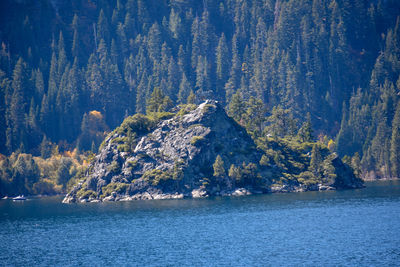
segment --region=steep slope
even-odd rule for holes
[[[297,179],[284,184],[279,188],[273,183],[280,179],[274,170],[278,167],[267,164],[259,164],[264,152],[257,148],[254,142],[244,129],[225,113],[224,108],[216,101],[208,100],[198,106],[193,105],[184,107],[176,114],[163,114],[164,119],[154,119],[141,115],[136,115],[125,120],[126,121],[106,138],[100,152],[91,164],[85,175],[64,199],[66,203],[73,202],[148,199],[179,198],[188,197],[203,197],[209,195],[234,195],[249,194],[253,192],[264,193],[271,191],[285,191],[331,189],[336,186],[342,188],[354,187],[354,174],[343,172],[327,184],[323,187],[309,187],[302,185]],[[339,161],[338,167],[342,163],[339,158],[335,157],[334,161]]]

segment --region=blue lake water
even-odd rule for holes
[[[206,199],[163,200],[105,203],[62,204],[60,196],[18,202],[0,200],[0,266],[189,266],[376,266],[400,266],[400,181],[368,182],[366,188],[358,190],[261,195],[256,196]]]

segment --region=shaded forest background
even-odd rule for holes
[[[75,155],[90,150],[95,152],[107,132],[117,126],[129,115],[146,112],[150,98],[155,91],[160,97],[162,112],[188,101],[197,103],[209,98],[220,100],[236,120],[248,126],[249,121],[257,123],[255,127],[246,127],[254,135],[272,135],[283,138],[298,134],[304,125],[313,126],[314,138],[326,142],[331,139],[330,148],[349,161],[351,156],[359,166],[364,177],[400,177],[400,2],[396,0],[356,0],[352,1],[338,0],[205,0],[201,1],[179,0],[121,0],[117,1],[3,0],[0,5],[0,153],[7,155],[14,153],[26,153],[47,158],[60,152],[76,150]],[[33,160],[25,156],[20,158],[24,165]],[[254,118],[252,111],[261,111],[261,116]]]

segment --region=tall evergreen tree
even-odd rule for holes
[[[394,177],[400,177],[400,106],[398,102],[395,115],[392,124],[392,131],[390,147],[390,152],[391,172],[391,176]]]
[[[162,105],[164,100],[164,96],[160,89],[157,87],[155,87],[153,91],[149,100],[148,101],[146,111],[149,112],[157,112],[161,111],[160,108]]]
[[[25,124],[25,115],[27,107],[27,103],[25,97],[27,87],[29,89],[26,64],[21,57],[17,63],[14,68],[11,86],[13,91],[11,98],[10,106],[8,108],[8,112],[7,125],[8,129],[10,129],[7,133],[7,143],[9,152],[11,152],[18,148],[21,144],[25,144],[27,140]]]
[[[311,158],[309,170],[310,168],[310,170],[316,178],[319,178],[321,174],[322,167],[321,166],[322,162],[322,158],[319,145],[318,144],[314,144],[311,153]]]
[[[232,99],[229,105],[229,107],[228,114],[233,117],[236,121],[240,122],[244,113],[246,112],[246,107],[245,103],[242,98],[241,93],[239,90],[232,96]]]
[[[213,176],[219,181],[224,179],[226,175],[226,172],[224,166],[224,162],[221,157],[220,155],[217,155],[216,159],[213,165],[213,169],[214,171]]]
[[[229,57],[229,51],[227,46],[226,39],[224,33],[222,33],[220,38],[219,39],[218,45],[216,49],[216,70],[217,78],[220,84],[219,86],[223,86],[225,83],[229,73],[229,66],[226,59]]]

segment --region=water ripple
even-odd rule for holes
[[[400,187],[396,184],[375,183],[362,190],[331,192],[314,192],[243,197],[239,198],[220,198],[197,200],[144,201],[124,203],[90,203],[82,205],[62,205],[59,198],[37,199],[23,203],[0,201],[0,266],[121,266],[290,266],[396,266],[400,260]]]

